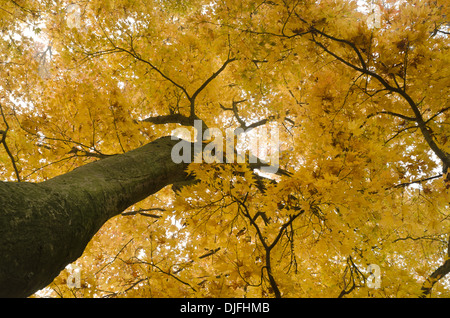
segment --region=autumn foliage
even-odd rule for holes
[[[0,180],[40,182],[85,164],[137,148],[180,127],[192,127],[195,119],[204,121],[205,126],[223,129],[245,128],[248,134],[258,134],[258,129],[279,129],[279,174],[259,174],[255,166],[239,163],[190,164],[189,171],[194,181],[165,188],[108,221],[89,244],[82,257],[72,264],[80,269],[81,288],[70,288],[71,269],[64,270],[52,284],[34,296],[82,297],[449,297],[450,293],[446,275],[450,270],[449,224],[450,178],[447,168],[450,164],[449,47],[449,1],[433,0],[356,2],[342,0],[264,1],[133,1],[129,0],[87,1],[0,1],[1,50],[0,57]],[[369,285],[374,278],[366,269],[371,263],[380,267],[380,288]]]

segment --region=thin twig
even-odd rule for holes
[[[16,176],[18,182],[21,182],[21,180],[19,172],[16,163],[16,161],[9,148],[6,142],[6,139],[7,133],[9,129],[10,128],[5,116],[2,105],[0,103],[0,111],[4,122],[6,126],[6,130],[2,130],[0,131],[2,136],[1,139],[0,143],[2,143],[6,152],[8,155],[12,163]]]

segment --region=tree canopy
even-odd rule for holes
[[[266,144],[276,130],[279,143],[277,173],[260,173],[261,166],[246,162],[192,163],[186,168],[191,178],[181,183],[167,182],[167,186],[109,219],[93,237],[81,256],[34,297],[49,295],[57,297],[449,297],[450,293],[446,275],[450,270],[450,180],[449,31],[449,2],[442,0],[385,1],[309,0],[209,1],[55,0],[2,0],[0,7],[0,111],[0,179],[6,183],[41,183],[93,162],[100,162],[137,149],[182,127],[193,131],[195,120],[202,120],[204,127],[244,131],[243,135],[261,137],[258,145]],[[80,269],[81,286],[70,285],[73,274],[70,266]],[[379,278],[370,273],[369,264],[380,269]],[[191,142],[200,137],[193,133],[182,137]],[[374,278],[381,283],[374,289]]]

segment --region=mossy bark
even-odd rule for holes
[[[127,208],[168,185],[186,180],[186,163],[176,164],[171,160],[171,148],[179,142],[168,137],[163,137],[135,150],[82,166],[70,172],[41,183],[11,182],[0,182],[0,297],[26,297],[46,286],[56,277],[65,266],[80,257],[89,241],[108,219],[120,213]]]

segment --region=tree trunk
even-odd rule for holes
[[[169,137],[163,137],[135,150],[85,165],[67,173],[41,183],[11,182],[0,182],[0,297],[26,297],[47,286],[65,267],[81,256],[87,244],[107,220],[166,186],[186,179],[187,163],[175,164],[171,159],[172,146],[180,142]]]

